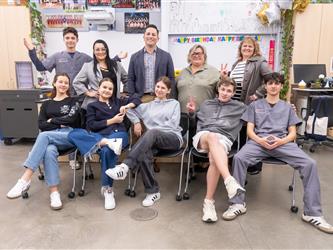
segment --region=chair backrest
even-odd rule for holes
[[[189,129],[189,118],[187,113],[181,113],[180,125],[182,129],[182,132],[181,133],[183,137],[186,135]]]

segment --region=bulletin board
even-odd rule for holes
[[[174,65],[176,69],[182,69],[188,65],[187,58],[188,53],[190,48],[197,43],[201,44],[206,48],[207,52],[207,63],[219,69],[221,65],[227,63],[228,65],[228,69],[230,70],[233,63],[237,60],[238,46],[242,39],[244,39],[245,35],[169,35],[169,51],[173,59]],[[263,56],[268,60],[269,58],[270,47],[271,41],[275,42],[274,54],[275,60],[275,69],[278,69],[277,60],[278,62],[277,47],[277,35],[271,34],[265,35],[249,35],[258,41]]]
[[[251,36],[255,38],[259,44],[263,56],[268,60],[269,58],[274,60],[274,70],[279,70],[280,23],[269,25],[262,25],[256,15],[262,6],[262,1],[256,0],[208,0],[204,1],[196,0],[172,0],[168,2],[169,18],[168,16],[169,26],[168,39],[169,51],[173,58],[176,69],[181,69],[187,66],[187,55],[189,50],[194,44],[199,43],[207,49],[208,58],[207,63],[219,69],[222,63],[227,63],[229,70],[234,62],[237,60],[237,50],[240,42],[246,36]],[[272,42],[276,44],[272,50]]]
[[[262,5],[262,1],[253,1],[248,0],[244,1],[228,0],[208,0],[204,1],[194,0],[171,0],[169,3],[169,34],[252,34],[271,34],[277,33],[279,28],[275,25],[271,26],[267,25],[262,25],[256,15]]]

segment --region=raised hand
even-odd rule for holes
[[[35,48],[30,39],[28,38],[24,38],[24,43],[25,47],[29,50],[33,50]]]
[[[189,113],[192,113],[196,111],[196,104],[193,96],[191,96],[190,95],[189,100],[186,106],[186,107]]]
[[[221,64],[220,75],[222,77],[227,77],[228,75],[228,69],[227,68],[228,64]]]
[[[120,59],[124,59],[127,58],[128,54],[126,51],[120,51],[118,55],[118,56]]]

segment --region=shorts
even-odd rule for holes
[[[211,132],[209,131],[199,131],[193,138],[193,146],[198,152],[203,153],[207,153],[207,151],[203,149],[199,149],[199,145],[200,137],[205,134]],[[231,149],[231,147],[233,143],[225,136],[221,134],[212,132],[213,133],[218,135],[219,141],[225,148],[227,155]]]

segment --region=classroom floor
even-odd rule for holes
[[[301,220],[302,204],[302,188],[298,177],[296,196],[300,211],[296,214],[290,212],[291,193],[287,190],[292,176],[292,169],[286,166],[265,165],[262,174],[248,177],[247,192],[248,213],[232,221],[221,220],[221,214],[228,206],[225,188],[220,184],[216,198],[216,207],[220,219],[214,224],[206,224],[201,221],[202,211],[202,203],[205,192],[205,174],[198,172],[196,180],[190,183],[190,200],[179,202],[175,201],[179,168],[177,164],[161,164],[161,172],[157,174],[161,189],[162,199],[153,207],[159,215],[151,221],[137,221],[131,218],[130,213],[135,209],[140,208],[144,194],[140,178],[137,190],[137,197],[131,198],[123,195],[127,182],[116,181],[115,188],[117,207],[112,211],[104,211],[103,200],[100,194],[98,166],[94,167],[95,179],[87,181],[86,196],[70,200],[67,196],[71,186],[71,171],[67,165],[61,164],[61,191],[64,208],[59,211],[52,211],[49,207],[49,198],[46,186],[35,174],[29,192],[30,196],[27,200],[21,198],[10,200],[6,198],[7,191],[15,184],[23,169],[20,167],[33,143],[19,142],[9,147],[0,142],[0,166],[1,170],[0,183],[0,248],[11,249],[15,248],[32,249],[106,249],[110,248],[123,249],[250,249],[333,249],[333,236],[321,232]],[[325,217],[329,222],[333,223],[333,177],[332,148],[323,147],[310,155],[318,161],[322,192],[322,205]]]

